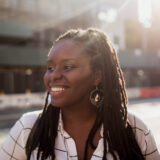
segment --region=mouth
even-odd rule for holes
[[[61,87],[51,87],[51,90],[49,91],[54,92],[61,92],[65,90],[67,88]]]
[[[50,91],[51,96],[58,96],[65,92],[67,88],[68,87],[52,87],[51,86]]]

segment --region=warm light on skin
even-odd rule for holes
[[[138,13],[139,17],[138,18],[140,22],[144,25],[144,27],[148,28],[151,27],[152,12],[152,4],[151,0],[138,0]]]

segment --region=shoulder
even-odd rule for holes
[[[41,112],[42,111],[32,111],[34,112],[29,112],[22,115],[20,119],[18,120],[17,121],[11,129],[9,135],[13,136],[11,137],[15,137],[17,138],[22,137],[26,138],[30,132],[34,124]]]
[[[0,149],[0,159],[4,159],[8,160],[12,158],[12,157],[15,159],[26,159],[25,148],[26,143],[31,130],[41,111],[33,111],[35,112],[30,112],[23,114],[21,118],[19,119],[11,129],[6,140],[4,142],[1,148]]]
[[[145,156],[146,160],[158,160],[160,158],[157,147],[155,141],[154,137],[151,131],[144,122],[144,121],[140,119],[140,118],[135,115],[131,113],[128,113],[128,119],[135,135],[137,142],[141,150],[143,155]]]
[[[38,110],[40,111],[36,111],[28,112],[22,115],[22,117],[18,120],[24,129],[25,128],[32,128],[34,124],[38,117],[39,117],[40,113],[42,113],[42,110]]]
[[[149,130],[147,126],[142,119],[141,119],[132,113],[129,112],[128,115],[128,119],[135,133],[138,131],[144,134],[144,135],[148,134]]]

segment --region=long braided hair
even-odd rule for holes
[[[86,30],[79,29],[75,30],[70,30],[65,33],[58,38],[53,46],[60,41],[66,39],[72,40],[74,42],[84,49],[84,52],[90,56],[91,56],[91,68],[93,72],[96,68],[100,69],[102,74],[102,80],[100,86],[103,90],[104,96],[104,100],[103,104],[99,107],[96,120],[88,136],[86,143],[84,159],[87,160],[88,146],[90,145],[94,150],[96,147],[93,143],[93,139],[96,132],[100,125],[103,124],[103,131],[104,147],[103,160],[106,160],[106,156],[107,152],[110,152],[115,160],[117,160],[117,153],[120,160],[144,160],[144,158],[136,140],[131,126],[128,120],[127,115],[127,98],[125,88],[125,84],[123,78],[122,72],[120,68],[116,53],[110,42],[102,31],[90,28]],[[42,113],[32,129],[30,134],[26,145],[26,149],[27,159],[29,160],[32,152],[38,146],[37,158],[39,159],[41,154],[41,159],[43,160],[49,157],[53,160],[55,159],[55,154],[54,149],[57,132],[58,122],[60,109],[49,104],[48,106],[48,97],[47,95],[45,106]]]

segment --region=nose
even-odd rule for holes
[[[50,72],[50,78],[49,79],[53,81],[58,80],[62,78],[62,74],[60,70],[61,69],[56,68],[54,71]]]

